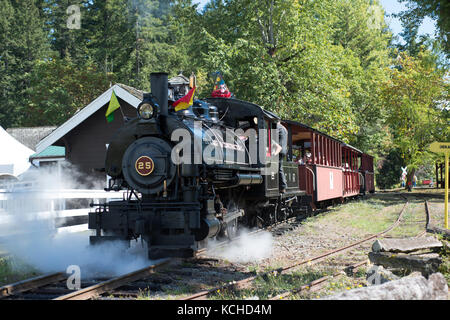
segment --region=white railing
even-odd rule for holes
[[[88,230],[88,213],[96,209],[90,207],[90,203],[99,204],[112,200],[121,200],[127,198],[127,191],[109,192],[101,190],[73,189],[59,190],[39,190],[29,185],[17,188],[17,184],[14,188],[0,189],[0,238],[5,237],[4,230],[15,224],[38,222],[46,222],[58,232],[76,232]],[[75,199],[84,200],[82,207],[77,207]],[[71,202],[69,207],[75,207],[70,209],[66,209],[68,202]],[[7,230],[8,234],[12,230]]]

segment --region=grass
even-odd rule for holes
[[[37,270],[18,259],[7,256],[0,258],[0,286],[12,283],[29,278],[34,277],[40,274]]]
[[[250,287],[238,291],[228,290],[219,290],[209,299],[218,300],[228,300],[230,299],[235,300],[258,299],[269,299],[277,295],[300,287],[307,283],[330,274],[334,271],[330,269],[317,270],[309,267],[305,269],[296,271],[288,274],[286,273],[280,274],[275,272],[263,277],[259,276],[252,283]]]
[[[306,220],[305,224],[308,233],[317,224],[335,225],[335,229],[348,229],[348,232],[355,235],[372,234],[380,232],[386,229],[397,219],[399,212],[403,206],[403,202],[390,196],[383,196],[366,200],[358,200],[331,208],[329,212],[325,214],[312,217]]]
[[[334,231],[339,234],[350,234],[355,237],[382,232],[392,225],[397,219],[401,210],[405,204],[405,200],[397,195],[389,194],[379,194],[362,200],[357,200],[344,204],[336,206],[326,213],[311,217],[304,221],[302,234],[314,236],[324,232],[329,233]],[[236,293],[230,292],[217,292],[213,299],[247,299],[257,297],[261,299],[268,299],[281,293],[292,290],[333,272],[332,267],[314,265],[306,269],[287,275],[272,276],[265,280],[259,278],[252,287]],[[417,236],[425,227],[425,215],[424,200],[419,195],[417,198],[409,197],[409,203],[404,212],[400,225],[389,232],[389,236],[402,238]],[[297,294],[291,296],[290,299],[314,299],[329,295],[346,290],[367,286],[366,277],[366,267],[360,267],[353,277],[341,275],[327,282],[324,287],[317,291],[304,290]],[[449,282],[450,258],[448,248],[443,258],[444,262],[440,270]],[[345,256],[337,258],[338,262],[345,260]],[[368,256],[363,251],[362,256]],[[433,195],[432,191],[428,192]]]
[[[443,275],[447,281],[448,286],[450,287],[450,243],[447,241],[443,240],[441,235],[441,240],[444,245],[445,246],[441,249],[440,256],[441,256],[443,261],[438,270],[439,272],[443,274]]]

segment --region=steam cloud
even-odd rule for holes
[[[3,202],[0,212],[0,246],[12,255],[36,268],[43,273],[52,272],[64,272],[69,265],[80,265],[82,279],[97,276],[111,276],[123,274],[151,264],[147,257],[147,248],[139,242],[132,242],[132,247],[127,249],[120,243],[109,243],[93,247],[89,247],[89,236],[92,231],[88,231],[77,233],[62,232],[58,233],[54,227],[54,218],[58,217],[58,213],[52,209],[61,199],[54,201],[45,198],[44,194],[51,192],[57,193],[60,189],[88,188],[101,189],[104,184],[93,179],[81,181],[82,175],[79,171],[71,167],[66,167],[62,170],[50,169],[31,170],[22,177],[22,182],[33,182],[32,190],[38,190],[32,193],[13,189],[7,200]],[[42,212],[46,212],[45,217]]]
[[[264,231],[256,234],[250,235],[248,230],[243,229],[240,234],[239,238],[225,247],[214,248],[213,245],[210,249],[211,255],[233,262],[243,263],[258,262],[270,256],[272,252],[273,238],[270,232],[266,232]]]

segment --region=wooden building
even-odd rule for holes
[[[106,151],[108,144],[116,130],[125,123],[124,117],[132,118],[136,117],[136,109],[143,98],[143,92],[134,88],[121,84],[115,84],[88,105],[82,109],[43,139],[36,146],[36,153],[39,154],[51,146],[58,146],[65,147],[65,159],[78,168],[92,177],[94,176],[100,179],[105,179],[104,166]],[[107,123],[105,115],[113,90],[118,98],[121,108],[115,111],[115,116],[113,122]]]

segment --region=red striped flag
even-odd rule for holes
[[[186,109],[190,107],[193,103],[194,95],[196,88],[197,87],[194,87],[184,96],[173,103],[174,108],[175,106],[175,111],[178,111]]]

